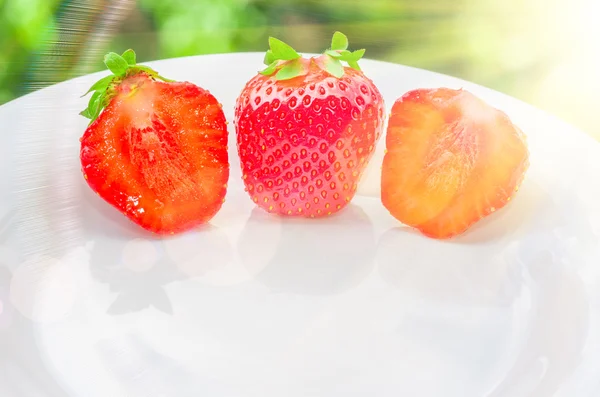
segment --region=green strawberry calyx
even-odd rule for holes
[[[280,40],[273,37],[269,37],[269,49],[265,55],[264,62],[267,67],[259,72],[263,75],[268,76],[273,76],[277,80],[286,80],[301,76],[308,74],[309,69],[312,62],[325,71],[337,78],[341,78],[344,74],[344,67],[342,62],[346,62],[349,67],[357,70],[361,70],[357,62],[365,55],[365,49],[360,49],[352,52],[348,50],[348,39],[343,33],[336,31],[333,36],[330,48],[325,51],[321,56],[309,59],[305,59],[289,45]]]
[[[93,92],[86,109],[79,113],[83,117],[90,119],[89,125],[100,115],[101,111],[105,108],[116,93],[115,88],[126,78],[141,73],[145,73],[153,78],[168,82],[174,81],[159,75],[156,71],[149,67],[136,64],[136,54],[132,49],[128,49],[120,55],[111,51],[104,56],[104,63],[112,74],[106,76],[94,83],[91,87],[82,97],[83,97]]]

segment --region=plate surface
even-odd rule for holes
[[[262,54],[248,53],[183,58],[147,63],[172,79],[191,81],[210,90],[223,103],[230,126],[231,175],[227,201],[209,226],[173,238],[151,238],[89,191],[79,170],[79,140],[87,124],[78,114],[88,100],[79,96],[103,73],[82,77],[41,90],[0,107],[0,386],[0,396],[136,397],[140,396],[280,397],[385,396],[448,397],[591,397],[600,395],[600,144],[570,126],[512,98],[454,78],[398,65],[366,60],[361,65],[382,91],[388,108],[407,90],[422,87],[464,87],[507,113],[528,135],[532,164],[519,194],[510,205],[492,215],[460,238],[444,242],[427,239],[396,222],[379,203],[379,170],[383,153],[383,138],[352,204],[339,215],[323,220],[292,220],[273,217],[256,208],[243,190],[235,147],[233,108],[237,93],[262,64]]]

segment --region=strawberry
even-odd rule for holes
[[[364,54],[364,50],[348,51],[348,40],[342,33],[336,32],[333,37],[331,47],[320,56],[304,58],[288,45],[277,39],[271,37],[265,59],[266,68],[248,81],[236,101],[235,120],[238,153],[240,157],[245,188],[254,202],[269,212],[284,215],[315,217],[330,215],[344,208],[353,198],[362,174],[372,155],[383,128],[384,101],[376,86],[360,69],[358,62]],[[348,66],[343,66],[342,61],[347,62]]]
[[[109,52],[103,61],[113,74],[96,82],[88,92],[94,92],[87,108],[81,114],[91,120],[81,139],[80,158],[84,177],[90,187],[103,199],[145,230],[160,234],[182,232],[209,221],[219,210],[224,200],[229,173],[226,120],[220,104],[209,92],[189,82],[175,82],[164,78],[148,67],[136,64],[135,53],[129,50],[121,55]]]
[[[529,156],[524,134],[503,112],[494,108],[467,91],[441,88],[437,89],[421,89],[408,92],[393,105],[388,125],[386,140],[386,152],[382,166],[381,197],[383,204],[395,218],[433,238],[449,238],[463,233],[477,221],[505,206],[517,192],[527,170]]]

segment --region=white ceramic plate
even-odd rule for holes
[[[88,123],[78,115],[88,99],[79,97],[103,72],[56,85],[0,106],[0,396],[137,397],[157,396],[264,397],[412,396],[421,397],[594,397],[600,395],[600,146],[585,134],[531,107],[496,92],[449,77],[402,66],[366,60],[361,63],[383,93],[388,108],[407,90],[422,87],[464,87],[507,113],[528,134],[532,164],[521,190],[512,203],[455,240],[442,242],[426,238],[397,223],[380,204],[378,193],[381,144],[351,206],[338,216],[321,221],[272,218],[256,208],[243,191],[232,128],[230,132],[232,170],[227,201],[209,227],[169,239],[151,239],[90,191],[79,172],[79,139]],[[212,91],[221,101],[231,122],[236,94],[261,65],[262,54],[230,54],[167,60],[149,64],[168,77],[194,82]]]

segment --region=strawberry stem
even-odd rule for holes
[[[86,109],[78,114],[90,119],[89,125],[95,120],[114,95],[114,88],[127,77],[144,72],[153,78],[168,82],[174,81],[160,75],[154,70],[146,66],[136,64],[136,54],[132,49],[128,49],[121,55],[111,52],[105,55],[104,59],[104,63],[112,74],[106,76],[94,83],[91,87],[82,97],[86,96],[91,92],[93,92]]]
[[[265,68],[258,73],[268,76],[274,75],[275,79],[280,80],[286,80],[305,75],[308,73],[310,62],[300,62],[304,58],[290,46],[282,41],[273,37],[269,37],[269,49],[266,53],[264,58]],[[336,31],[333,35],[330,48],[325,51],[316,64],[322,69],[340,79],[344,73],[344,67],[342,62],[346,62],[349,67],[357,70],[361,70],[357,62],[365,55],[365,49],[356,50],[352,52],[347,50],[348,46],[348,38],[343,33]]]

